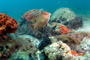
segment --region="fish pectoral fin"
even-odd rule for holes
[[[29,26],[32,28],[32,31],[36,30],[35,29],[35,25],[33,24]]]

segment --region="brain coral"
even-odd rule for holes
[[[18,24],[16,20],[11,17],[8,16],[8,15],[1,13],[0,14],[0,35],[4,35],[8,33],[15,33],[16,29],[17,31],[18,25]]]

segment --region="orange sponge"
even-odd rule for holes
[[[8,15],[1,13],[0,14],[0,35],[4,35],[8,33],[15,33],[16,29],[17,31],[18,25],[18,24],[16,20],[11,17],[8,16]]]
[[[62,25],[60,25],[61,32],[62,34],[66,34],[70,31],[69,30],[66,26]]]

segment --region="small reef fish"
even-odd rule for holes
[[[57,24],[58,23],[54,23],[53,26],[56,26]]]
[[[81,55],[79,56],[84,56],[84,53],[78,53],[72,50],[71,53],[72,55],[76,56]]]
[[[70,33],[68,32],[73,30],[69,30],[66,26],[62,25],[60,25],[61,33],[65,35],[65,34]]]
[[[51,15],[51,13],[44,11],[40,13],[36,18],[36,22],[33,24],[29,26],[32,27],[32,31],[34,31],[37,27],[37,30],[40,30],[42,27],[47,25]]]

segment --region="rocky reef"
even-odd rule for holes
[[[68,8],[61,8],[55,11],[51,17],[51,13],[43,10],[41,9],[35,9],[25,12],[24,16],[23,14],[20,21],[17,25],[17,23],[16,20],[4,14],[5,17],[2,16],[4,15],[0,15],[0,20],[4,23],[5,21],[4,27],[2,25],[1,28],[3,28],[5,28],[0,31],[1,37],[3,39],[0,40],[0,59],[3,60],[85,60],[90,59],[87,57],[90,57],[90,52],[89,50],[90,46],[89,42],[90,38],[90,33],[86,32],[76,32],[77,29],[83,26],[83,21],[82,17],[77,16],[73,11]],[[7,36],[6,39],[5,36],[6,36]],[[12,33],[14,34],[9,34]]]
[[[7,58],[11,56],[11,54],[15,52],[19,47],[18,41],[17,43],[14,39],[13,41],[9,36],[7,39],[2,39],[4,40],[0,41],[0,60],[7,60]]]
[[[19,47],[19,46],[18,42],[7,36],[7,33],[15,33],[16,29],[17,31],[18,25],[18,24],[16,20],[11,17],[8,16],[8,15],[1,13],[0,14],[0,60],[7,60],[7,58],[11,56],[11,54],[15,52]]]
[[[75,19],[76,15],[71,9],[67,8],[59,8],[61,9],[57,9],[53,14],[51,18],[51,21],[58,21],[56,22],[65,21],[69,21],[73,19]]]
[[[14,36],[26,34],[31,35],[39,39],[45,38],[51,36],[49,35],[61,34],[59,32],[55,31],[49,26],[47,26],[50,18],[51,13],[44,11],[40,9],[34,9],[36,10],[32,10],[25,13],[21,18],[20,22],[19,23],[19,27],[17,31],[16,30],[16,35],[14,35]],[[47,31],[47,29],[48,29],[48,30]]]
[[[51,17],[51,20],[50,21],[54,23],[59,23],[63,24],[69,28],[70,29],[77,29],[83,25],[82,20],[83,22],[82,17],[78,17],[73,11],[68,8],[59,8],[61,9],[57,9],[53,14]]]
[[[69,60],[72,56],[70,47],[68,46],[64,43],[60,41],[57,42],[52,44],[46,47],[45,47],[44,51],[46,55],[46,57],[47,55],[49,59],[52,60],[59,60],[68,59]],[[63,57],[64,57],[64,58],[63,59]]]

